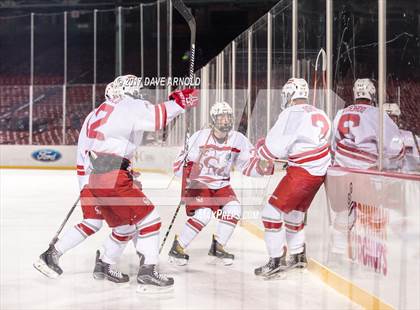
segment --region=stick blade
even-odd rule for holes
[[[191,31],[194,35],[195,37],[196,26],[196,22],[194,17],[191,13],[187,6],[186,6],[182,0],[174,0],[172,1],[173,5],[176,9],[183,17],[187,22],[189,26]]]

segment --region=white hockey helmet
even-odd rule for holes
[[[141,92],[142,86],[140,79],[138,78],[134,75],[123,75],[125,76],[120,76],[116,78],[113,82],[114,87],[115,95],[119,97],[129,96],[136,99],[143,99]]]
[[[224,101],[220,101],[222,102],[217,102],[212,106],[210,110],[210,114],[213,126],[222,132],[228,132],[232,130],[233,126],[233,111],[229,104]],[[219,115],[227,115],[228,119],[228,123],[221,123],[219,119],[218,118]]]
[[[384,110],[389,116],[399,117],[401,114],[401,110],[398,104],[396,103],[385,103],[383,104]]]
[[[354,100],[361,99],[365,99],[370,100],[375,106],[376,100],[376,89],[373,83],[370,79],[364,78],[366,79],[357,79],[354,84],[353,88]]]
[[[109,83],[108,83],[105,90],[105,97],[107,100],[111,100],[116,99],[117,96],[116,95],[115,88],[113,82]]]
[[[282,109],[286,108],[291,104],[293,100],[298,99],[304,99],[308,100],[309,94],[309,88],[307,83],[305,79],[299,78],[290,78],[284,86],[283,86],[281,95],[282,97],[282,101],[281,105]]]

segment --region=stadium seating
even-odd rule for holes
[[[34,87],[33,124],[33,135],[32,140],[33,144],[47,145],[54,144],[76,144],[80,128],[86,115],[92,110],[92,84],[76,84],[67,86],[65,130],[65,139],[63,139],[63,96],[62,77],[49,75],[37,77],[37,83]],[[0,144],[29,144],[29,95],[28,76],[11,75],[6,76],[0,76]],[[420,100],[420,82],[408,81],[400,81],[401,105],[401,114],[399,126],[403,129],[420,134],[420,125],[418,121],[420,114],[418,107]],[[336,86],[336,93],[347,103],[352,101],[352,80],[343,80]],[[96,89],[95,105],[100,104],[104,94],[105,84],[97,84]],[[396,85],[390,84],[388,91],[388,97],[392,100],[396,98]],[[237,87],[246,87],[246,80],[237,82]],[[274,81],[272,85],[280,84],[284,81]],[[253,83],[253,87],[259,87]]]

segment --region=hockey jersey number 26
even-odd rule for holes
[[[365,169],[377,167],[378,153],[379,129],[379,108],[364,104],[354,104],[338,112],[334,120],[334,139],[332,148],[335,155],[335,164],[344,167]],[[388,115],[384,114],[384,150],[386,166],[390,167],[392,161],[398,162],[404,154],[404,145],[398,128]]]

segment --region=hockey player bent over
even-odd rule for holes
[[[374,85],[370,79],[358,79],[354,84],[353,90],[355,103],[338,112],[334,120],[334,134],[332,148],[334,155],[334,164],[344,167],[364,169],[372,169],[377,168],[378,164],[379,126],[379,108],[375,107],[375,98],[376,90]],[[402,160],[404,156],[404,147],[403,140],[398,127],[387,114],[384,114],[384,156],[386,168],[397,168],[402,164]]]
[[[140,145],[144,131],[156,131],[162,129],[172,120],[186,109],[192,108],[198,105],[197,91],[190,89],[172,92],[169,101],[156,105],[140,99],[141,93],[140,86],[135,82],[117,80],[113,82],[119,90],[121,96],[116,100],[108,100],[99,106],[89,122],[87,128],[88,135],[93,141],[90,151],[93,169],[88,185],[102,214],[108,225],[112,228],[112,232],[104,244],[104,250],[102,254],[97,253],[94,275],[96,279],[115,277],[115,281],[128,282],[128,276],[108,267],[114,265],[122,254],[127,242],[137,234],[136,249],[140,258],[140,265],[137,277],[140,291],[158,290],[172,287],[174,280],[159,273],[157,269],[158,259],[159,233],[161,222],[160,218],[154,206],[134,182],[132,176],[128,170],[136,149]]]
[[[179,237],[176,236],[169,254],[170,261],[174,261],[179,265],[187,264],[189,257],[185,250],[202,229],[210,222],[213,213],[219,220],[216,233],[213,237],[208,255],[222,260],[226,266],[232,264],[235,255],[227,252],[224,248],[231,236],[242,213],[242,208],[236,196],[229,183],[231,170],[234,166],[246,176],[259,176],[273,174],[273,165],[272,161],[264,168],[260,159],[256,156],[254,147],[244,135],[232,129],[233,125],[233,111],[227,102],[217,102],[211,108],[210,112],[213,128],[201,130],[193,134],[189,141],[188,154],[181,153],[174,165],[174,171],[176,175],[186,174],[188,180],[185,194],[186,212],[189,217]],[[187,168],[183,169],[186,160]]]
[[[378,165],[380,128],[379,127],[379,108],[375,106],[376,89],[373,83],[370,79],[357,79],[354,84],[353,89],[353,96],[354,100],[352,104],[338,112],[334,119],[334,134],[332,144],[332,149],[334,157],[334,165],[347,168],[366,169],[377,169]],[[384,114],[383,118],[384,124],[384,168],[398,168],[402,166],[405,153],[405,147],[403,141],[403,137],[398,127],[388,115]],[[331,202],[331,207],[335,214],[334,221],[332,227],[332,245],[331,247],[332,257],[338,258],[345,253],[347,246],[347,235],[350,228],[349,223],[349,207],[346,198]],[[384,219],[380,220],[381,216],[379,211],[377,215],[372,211],[369,217],[372,217],[372,222],[378,222],[378,227],[383,227],[382,223]],[[350,225],[353,225],[356,220],[353,214],[350,218]],[[339,183],[332,182],[331,187],[333,191]],[[337,188],[337,192],[348,190]]]
[[[91,169],[90,160],[88,154],[92,140],[87,135],[87,124],[89,120],[95,112],[95,109],[86,117],[79,134],[77,152],[77,172],[80,189],[81,205],[83,216],[83,221],[79,223],[67,231],[56,243],[49,246],[48,250],[41,254],[39,260],[33,264],[35,268],[48,277],[52,278],[56,278],[64,272],[59,265],[59,258],[66,252],[80,244],[88,237],[96,233],[101,229],[103,222],[103,218],[97,206],[90,204],[89,198],[93,198],[92,194],[87,186]],[[112,82],[107,85],[105,92],[105,98],[111,100],[115,97],[114,86]]]
[[[264,237],[268,253],[270,257],[268,263],[254,270],[255,275],[270,278],[292,268],[302,268],[306,266],[307,262],[305,246],[304,225],[304,216],[323,181],[331,160],[329,147],[330,129],[330,121],[324,112],[307,103],[309,90],[307,82],[303,79],[291,78],[284,86],[282,90],[282,104],[283,110],[280,114],[275,124],[268,133],[266,138],[257,142],[257,152],[260,157],[268,160],[287,159],[288,163],[287,173],[277,186],[262,211],[262,219],[265,230]],[[286,261],[286,245],[289,252],[289,257]]]

